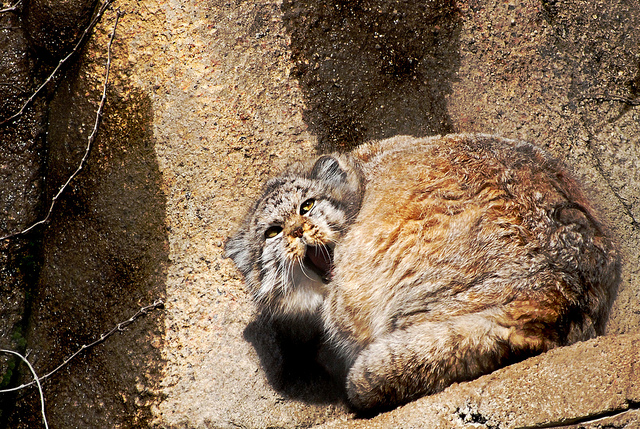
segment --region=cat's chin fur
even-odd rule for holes
[[[260,304],[261,310],[261,317],[268,319],[282,341],[292,344],[304,344],[312,342],[320,342],[323,336],[322,321],[320,316],[323,303],[327,293],[326,284],[320,276],[308,267],[302,267],[297,262],[292,269],[292,282],[295,286],[291,288],[277,298],[270,297],[270,301]]]
[[[285,317],[297,317],[295,315],[316,313],[318,312],[324,300],[326,293],[326,284],[322,277],[308,266],[296,263],[293,268],[292,274],[294,287],[287,291],[281,302],[281,306],[279,312]]]
[[[291,327],[295,325],[298,329],[316,331],[320,329],[320,311],[327,293],[327,280],[321,269],[308,265],[312,263],[305,258],[303,260],[292,265],[290,273],[290,281],[285,289],[275,295],[270,287],[258,292],[256,300],[264,316],[276,321],[288,322]]]

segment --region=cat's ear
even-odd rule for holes
[[[347,174],[341,167],[337,159],[328,155],[324,155],[317,160],[311,172],[311,178],[318,179],[335,185],[344,184],[347,180]]]
[[[251,254],[245,232],[241,230],[227,240],[224,246],[224,257],[232,259],[241,272],[245,275],[248,273],[251,267]]]

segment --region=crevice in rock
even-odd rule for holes
[[[627,401],[628,408],[606,411],[587,416],[570,419],[560,422],[553,422],[530,426],[522,426],[515,429],[554,429],[569,428],[579,424],[586,424],[595,423],[603,419],[618,416],[633,410],[640,409],[640,403],[633,401]]]
[[[584,127],[588,135],[587,147],[595,165],[594,165],[599,174],[605,181],[608,187],[624,209],[624,213],[631,219],[631,225],[633,229],[640,230],[640,222],[635,217],[632,211],[632,205],[623,198],[615,188],[611,182],[611,179],[609,175],[603,167],[600,159],[592,145],[595,138],[593,134],[590,130],[584,117],[582,119]]]

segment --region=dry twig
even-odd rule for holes
[[[14,120],[22,115],[28,106],[46,86],[50,83],[61,68],[71,57],[79,51],[81,47],[89,36],[93,28],[97,23],[113,0],[106,0],[101,6],[96,14],[90,23],[85,29],[82,35],[74,47],[69,54],[59,61],[57,65],[48,77],[24,103],[16,113],[0,122],[0,125],[3,125]],[[14,8],[17,4],[13,6]]]
[[[20,358],[28,367],[32,374],[34,378],[33,385],[34,381],[37,385],[40,397],[42,418],[43,418],[44,426],[48,429],[48,424],[46,416],[45,407],[44,396],[41,384],[40,379],[37,374],[33,367],[27,359],[19,353],[10,350],[6,350],[0,349],[0,353],[6,353],[14,355]],[[5,391],[0,390],[0,394]]]
[[[585,97],[584,96],[583,100],[589,100],[601,102],[618,102],[623,103],[630,106],[640,106],[640,99],[633,99],[626,97],[619,96],[601,95]]]
[[[17,352],[9,350],[0,349],[0,353],[5,353],[14,355],[18,357],[27,364],[33,376],[34,380],[16,387],[8,389],[0,390],[0,393],[8,393],[23,389],[35,384],[37,385],[40,397],[42,415],[45,427],[48,428],[48,425],[46,417],[44,396],[41,381],[44,381],[61,369],[77,356],[85,350],[105,341],[110,336],[117,332],[121,332],[138,318],[156,309],[165,307],[162,299],[156,301],[152,304],[141,308],[130,318],[118,324],[109,331],[103,334],[96,340],[91,343],[84,345],[54,369],[42,377],[39,377],[31,364],[24,356]]]
[[[47,222],[51,215],[57,201],[73,179],[80,173],[84,166],[89,155],[92,145],[95,140],[102,115],[102,113],[106,99],[109,77],[111,62],[111,49],[113,41],[115,37],[117,25],[122,13],[118,11],[112,32],[109,41],[107,49],[107,60],[105,76],[103,85],[102,96],[97,111],[93,129],[88,138],[85,150],[84,155],[75,171],[69,177],[65,183],[61,186],[56,194],[52,199],[49,209],[45,217],[23,230],[0,237],[0,241],[24,234],[30,231],[38,226]],[[101,12],[109,3],[113,0],[107,0],[103,5]],[[30,98],[33,99],[36,93]],[[99,15],[103,14],[99,11]]]
[[[4,13],[16,10],[18,6],[22,1],[23,0],[19,0],[11,6],[8,7],[3,9],[0,9],[0,13]]]

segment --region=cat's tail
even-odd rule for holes
[[[566,316],[567,331],[566,344],[604,334],[606,324],[612,304],[616,296],[621,274],[621,262],[617,246],[607,229],[595,216],[592,210],[583,202],[574,200],[557,204],[548,211],[548,218],[551,226],[546,245],[546,252],[553,271],[562,274],[562,281],[558,283],[559,290],[566,299],[569,306]]]

